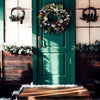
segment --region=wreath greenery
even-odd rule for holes
[[[65,28],[69,26],[71,20],[69,12],[67,12],[64,8],[63,10],[63,5],[61,4],[52,3],[47,5],[46,5],[41,8],[43,9],[41,9],[39,14],[38,17],[38,24],[40,27],[41,28],[42,28],[45,33],[59,33],[65,30]]]
[[[9,17],[12,22],[16,21],[20,21],[21,25],[23,22],[23,20],[25,16],[25,11],[20,7],[16,7],[11,9],[11,13],[10,17]],[[16,10],[18,10],[22,12],[22,15],[21,15],[18,13],[17,15],[12,13]]]

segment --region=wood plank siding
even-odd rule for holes
[[[20,85],[22,84],[26,84],[32,82],[32,74],[33,76],[32,71],[32,56],[28,55],[14,55],[14,54],[12,55],[11,53],[3,52],[3,76],[5,83],[9,84],[9,83],[13,84],[11,83]]]
[[[10,84],[17,84],[21,85],[22,84],[26,84],[32,82],[32,74],[33,76],[32,69],[32,56],[26,55],[27,56],[21,55],[13,55],[9,53],[5,52],[3,52],[3,78],[5,82],[5,83]],[[94,84],[95,80],[96,80],[100,81],[100,77],[99,79],[100,73],[100,54],[93,54],[93,53],[86,55],[88,54],[81,54],[83,53],[77,54],[76,52],[76,77],[75,75],[76,79],[76,84],[86,85],[87,84]]]
[[[76,83],[79,84],[85,84],[83,85],[90,84],[94,84],[96,80],[97,81],[100,81],[100,53],[94,53],[86,54],[82,53],[78,54],[77,52],[76,57]]]
[[[2,61],[3,65],[3,78],[4,82],[3,86],[6,88],[3,88],[3,91],[8,90],[6,94],[8,95],[8,93],[10,97],[11,96],[11,92],[15,91],[13,90],[18,90],[22,84],[28,84],[33,81],[32,79],[33,74],[32,71],[33,73],[32,66],[32,56],[26,55],[27,56],[23,55],[13,55],[9,53],[5,52],[3,52],[2,57],[3,57]],[[75,78],[76,83],[74,84],[81,85],[87,86],[85,87],[88,88],[89,91],[97,91],[98,87],[100,87],[100,85],[95,83],[95,79],[96,80],[100,81],[100,54],[98,53],[96,54],[92,53],[87,55],[87,54],[80,53],[76,53],[76,64],[75,71],[76,69]],[[3,95],[6,93],[1,92],[2,96]],[[97,93],[98,95],[98,92]]]

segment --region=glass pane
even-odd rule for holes
[[[32,15],[31,10],[25,10],[25,17],[23,21],[23,24],[19,24],[19,27],[28,27],[29,28],[30,27],[31,29],[32,25]],[[19,23],[20,23],[20,22],[19,21]]]
[[[87,21],[81,20],[80,17],[82,18],[82,14],[83,10],[76,10],[76,26],[89,26],[89,22],[88,24]],[[85,12],[88,13],[90,12]]]
[[[17,0],[5,0],[5,9],[12,8],[17,6]]]
[[[89,44],[89,28],[76,28],[76,44],[81,43],[85,43]]]
[[[32,0],[19,0],[20,2],[19,1],[19,6],[23,8],[31,8],[32,4]]]
[[[76,8],[85,8],[89,7],[89,0],[76,0]]]
[[[98,8],[100,8],[100,0],[90,0],[90,6]]]
[[[32,29],[30,28],[19,28],[19,44],[22,45],[32,45]]]
[[[100,28],[90,28],[90,43],[95,43],[96,40],[100,40]]]
[[[97,10],[97,16],[99,16],[99,17],[98,17],[96,22],[90,22],[90,26],[100,26],[100,15],[100,10]]]
[[[6,28],[5,31],[6,32],[5,39],[6,41],[5,42],[9,44],[18,44],[18,28]]]
[[[11,12],[11,10],[6,10],[5,13],[5,27],[17,27],[17,22],[14,22],[10,21],[9,17]]]

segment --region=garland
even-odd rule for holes
[[[41,28],[42,28],[45,33],[59,33],[65,30],[65,28],[69,26],[71,19],[70,20],[70,15],[64,8],[63,10],[63,5],[62,4],[58,4],[53,3],[46,5],[43,7],[42,8],[39,12],[40,12],[38,16],[38,24],[40,27]]]
[[[86,45],[88,44],[82,44],[80,43],[77,45],[75,47],[76,52],[85,53],[96,52],[100,52],[100,41],[96,40],[95,43],[96,44],[92,44]]]
[[[37,53],[37,49],[32,46],[21,46],[11,45],[7,45],[3,44],[1,47],[1,49],[5,52],[9,52],[13,54],[17,54],[21,55],[19,54],[26,55],[33,55],[33,53],[36,54]],[[100,52],[100,41],[96,40],[95,44],[91,44],[87,45],[88,44],[82,44],[80,43],[75,46],[75,51],[78,52],[83,53],[96,52]]]
[[[27,55],[33,55],[33,47],[31,46],[21,46],[11,45],[7,45],[3,44],[1,47],[4,52],[10,52],[12,54]]]

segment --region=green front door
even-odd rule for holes
[[[33,84],[74,84],[75,82],[75,53],[73,48],[75,44],[75,6],[74,8],[75,3],[74,0],[33,0],[33,12],[32,16],[33,32],[33,44],[35,51],[33,57]],[[71,11],[71,24],[69,28],[68,28],[63,32],[59,34],[51,34],[47,33],[46,35],[42,29],[41,30],[37,24],[37,16],[39,13],[39,9],[40,11],[41,7],[50,3],[64,4],[63,5],[65,10]],[[42,45],[39,49],[38,44],[42,44]]]

